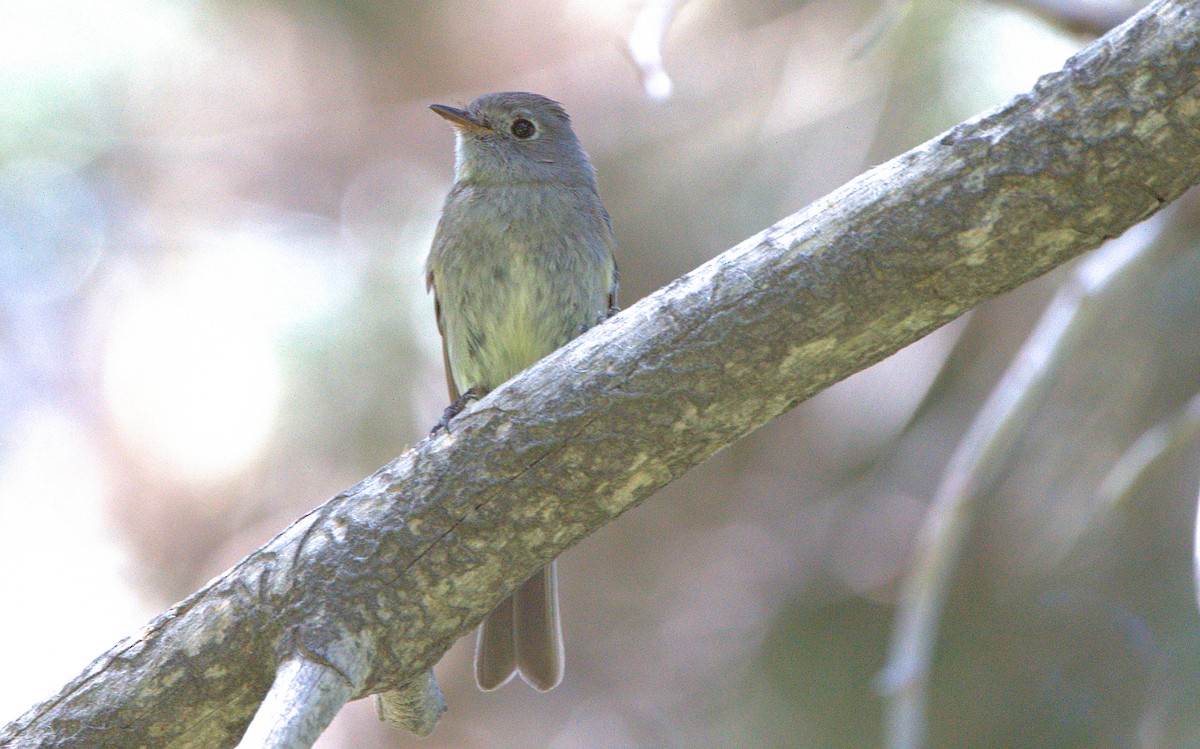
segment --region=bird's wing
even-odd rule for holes
[[[602,221],[607,231],[608,245],[612,259],[611,285],[608,294],[608,307],[607,314],[612,315],[613,311],[618,309],[619,273],[615,258],[615,239],[612,228],[611,219],[605,207],[601,203],[599,209]]]
[[[618,309],[619,273],[615,260],[614,260],[612,273],[611,284],[608,295],[608,310],[613,310]]]
[[[441,337],[445,376],[451,403],[458,402],[460,395],[455,383],[449,357],[447,341],[442,318],[440,302],[438,298],[434,274],[432,269],[428,269],[426,276],[427,291],[432,291],[434,298],[435,315],[439,333]]]

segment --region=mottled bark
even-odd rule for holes
[[[329,692],[363,697],[417,678],[532,571],[733,441],[818,391],[896,351],[990,297],[1004,292],[1118,235],[1200,181],[1200,16],[1196,2],[1159,2],[1076,56],[1029,93],[882,165],[650,296],[490,394],[441,432],[304,518],[225,574],[101,657],[53,699],[35,707],[0,733],[0,745],[15,747],[210,747],[235,745],[274,680],[277,665],[303,659],[337,671],[351,688]]]

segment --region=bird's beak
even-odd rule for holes
[[[445,105],[435,104],[430,106],[431,110],[448,121],[457,128],[469,130],[482,131],[489,131],[492,129],[473,118],[467,111]]]

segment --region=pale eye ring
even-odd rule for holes
[[[510,127],[510,131],[517,139],[528,139],[535,135],[537,131],[536,125],[528,119],[524,118],[519,118],[514,121]]]

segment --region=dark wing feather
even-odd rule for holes
[[[454,379],[448,352],[447,340],[444,329],[441,311],[440,301],[438,300],[433,271],[429,270],[426,275],[426,282],[427,290],[432,291],[434,296],[435,315],[439,333],[441,337],[445,377],[451,403],[457,402],[460,397]]]
[[[614,261],[611,285],[608,296],[608,307],[610,311],[618,308],[619,274],[615,261]]]

